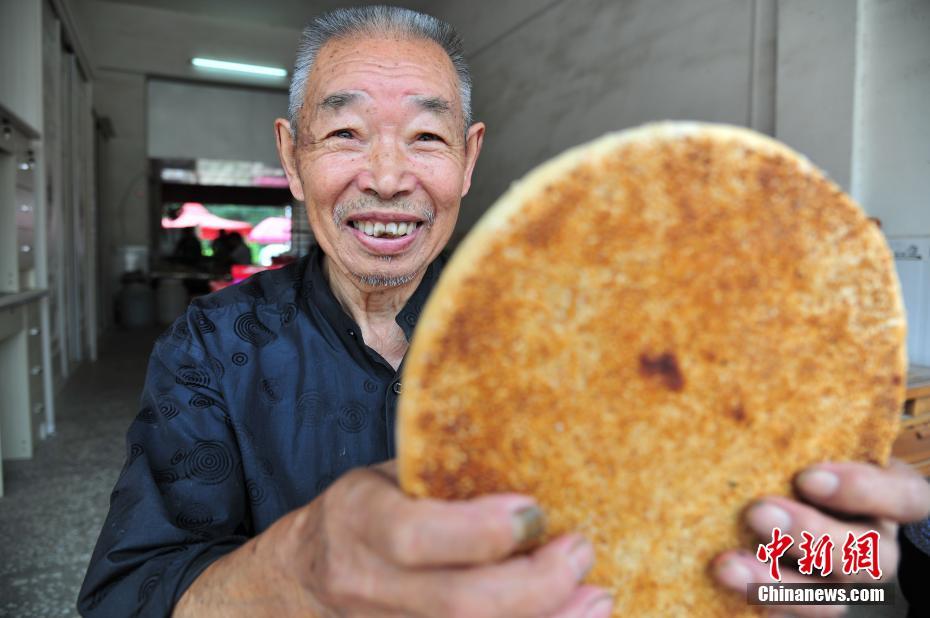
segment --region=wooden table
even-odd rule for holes
[[[930,476],[930,367],[911,365],[908,371],[906,399],[900,432],[893,446],[892,455],[912,464],[925,476]]]

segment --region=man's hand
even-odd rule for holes
[[[857,537],[871,529],[880,533],[879,557],[882,574],[881,582],[892,581],[898,564],[899,552],[896,536],[898,524],[923,519],[930,513],[930,485],[909,466],[894,460],[888,468],[859,463],[826,463],[806,469],[796,478],[795,487],[806,503],[780,497],[764,498],[746,509],[746,521],[763,543],[771,541],[772,529],[777,527],[794,538],[795,542],[781,562],[782,581],[786,583],[877,583],[869,574],[843,575],[841,561],[834,560],[834,573],[825,578],[818,575],[804,576],[790,566],[797,564],[802,531],[807,531],[817,538],[828,533],[840,552],[849,531]],[[768,567],[749,552],[735,550],[724,553],[713,562],[715,577],[724,585],[745,595],[747,583],[772,582]],[[791,606],[790,611],[799,616],[837,616],[845,610],[842,606]]]
[[[542,532],[542,514],[530,499],[517,495],[497,495],[464,502],[409,499],[398,489],[392,464],[349,473],[326,494],[318,519],[293,528],[290,547],[305,549],[290,552],[290,559],[304,575],[302,583],[332,615],[485,617],[500,616],[584,616],[592,604],[602,603],[606,612],[605,592],[579,583],[593,564],[593,548],[578,535],[567,535],[525,556],[510,557],[521,544],[530,543]]]
[[[529,553],[514,555],[542,535],[542,514],[530,497],[513,494],[502,494],[455,502],[409,498],[399,490],[392,463],[347,473],[310,504],[289,514],[251,542],[208,568],[185,594],[174,615],[211,615],[211,608],[225,616],[241,611],[251,615],[316,615],[321,617],[390,616],[600,618],[610,615],[611,601],[605,590],[580,583],[595,561],[591,544],[579,535],[565,535]],[[218,600],[224,597],[231,605],[220,608]]]

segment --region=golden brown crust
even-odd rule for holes
[[[617,600],[615,615],[752,615],[744,600],[716,588],[706,571],[709,560],[720,551],[751,540],[739,519],[741,510],[758,495],[790,493],[790,479],[802,466],[824,460],[886,461],[897,426],[906,369],[903,310],[891,259],[882,237],[851,200],[804,159],[781,144],[741,128],[689,123],[663,123],[607,136],[566,153],[529,174],[494,205],[453,256],[421,317],[406,362],[397,436],[401,485],[410,494],[454,499],[507,490],[533,494],[547,511],[550,535],[578,529],[594,541],[599,559],[588,581],[609,587]]]

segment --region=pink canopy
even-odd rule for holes
[[[162,228],[183,228],[196,227],[200,228],[199,236],[205,240],[214,240],[218,235],[220,230],[234,231],[244,235],[248,234],[252,228],[251,223],[223,218],[210,213],[201,203],[188,202],[182,205],[179,216],[174,219],[162,217]]]
[[[291,220],[287,217],[268,217],[257,224],[249,234],[249,240],[261,244],[268,244],[277,243],[286,244],[291,242]]]

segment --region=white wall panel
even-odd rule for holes
[[[930,0],[897,0],[893,2],[868,0],[861,3],[860,59],[857,82],[853,166],[853,194],[873,216],[880,218],[887,233],[894,235],[930,234]]]
[[[273,126],[275,118],[287,116],[287,94],[279,92],[158,80],[149,80],[147,90],[147,151],[150,158],[205,158],[247,161],[259,161],[276,165],[278,161]]]

